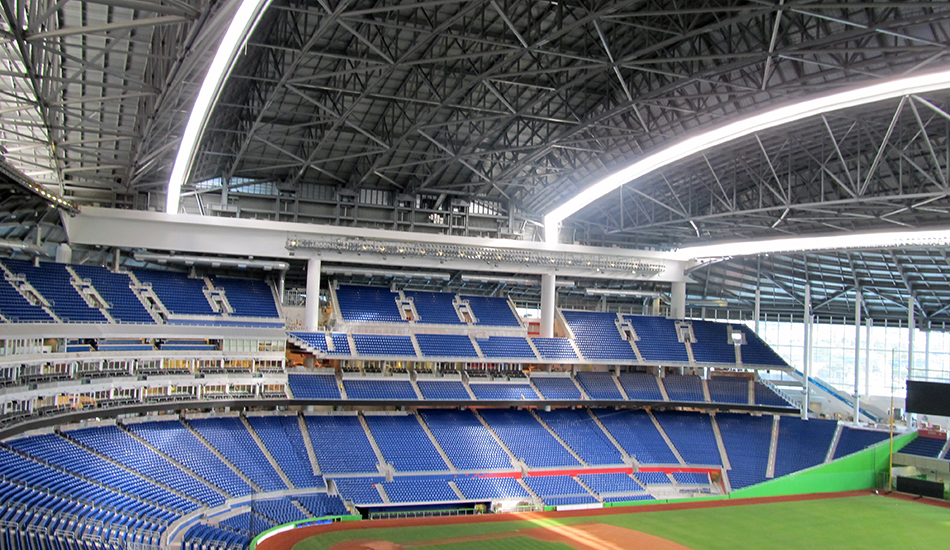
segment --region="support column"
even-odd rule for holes
[[[873,319],[869,317],[865,322],[866,328],[865,346],[864,385],[865,387],[864,394],[867,398],[869,395],[870,366],[870,351],[871,329],[873,325]]]
[[[554,337],[554,322],[556,302],[556,279],[553,273],[541,275],[541,312],[540,335],[546,338]]]
[[[321,259],[316,258],[312,258],[308,260],[306,290],[307,294],[305,308],[305,328],[309,331],[316,331],[318,327],[319,317],[319,304]]]
[[[55,258],[56,263],[62,263],[67,264],[72,263],[72,251],[70,246],[66,243],[60,243],[56,249]]]
[[[860,287],[856,288],[855,309],[855,346],[854,369],[854,406],[853,419],[856,423],[860,421],[860,377],[859,373],[860,369],[860,336],[862,320],[861,315],[862,296]]]
[[[675,319],[684,319],[686,316],[685,310],[686,306],[686,282],[671,282],[671,317]]]
[[[285,305],[285,298],[286,274],[286,270],[281,270],[279,275],[278,284],[278,298],[281,305]]]
[[[914,343],[916,323],[915,320],[915,297],[912,291],[908,300],[908,350],[907,371],[906,376],[901,376],[905,380],[911,378],[914,362]]]
[[[761,312],[761,292],[758,286],[756,288],[754,306],[754,333],[759,334],[759,327]]]
[[[811,350],[812,330],[811,297],[810,284],[805,284],[804,305],[804,365],[803,369],[804,373],[804,395],[802,415],[802,419],[807,419],[810,408],[810,371],[812,355]]]

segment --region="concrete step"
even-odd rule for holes
[[[303,415],[298,415],[298,422],[310,462],[313,475],[321,475],[321,471],[318,462],[312,443],[307,425]]]

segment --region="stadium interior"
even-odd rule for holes
[[[0,550],[246,550],[258,536],[285,524],[446,514],[588,509],[729,496],[823,467],[908,434],[911,442],[890,456],[902,475],[944,483],[950,456],[946,417],[905,412],[906,380],[950,382],[950,75],[947,71],[950,7],[942,2],[719,1],[711,2],[597,2],[219,0],[0,0],[0,462]]]

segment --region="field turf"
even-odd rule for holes
[[[498,522],[368,529],[372,522],[359,522],[359,529],[313,536],[295,544],[291,550],[328,550],[338,543],[357,540],[383,541],[432,550],[568,550],[572,547],[564,543],[540,540],[524,534],[528,529],[535,533],[541,528],[579,527],[588,524],[603,524],[650,534],[694,550],[817,550],[882,549],[925,550],[945,548],[950,537],[950,509],[882,496],[865,495],[831,499],[608,515],[545,518]],[[631,539],[629,545],[621,542],[613,548],[648,548]]]

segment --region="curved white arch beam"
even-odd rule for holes
[[[242,47],[271,0],[242,0],[234,15],[209,67],[200,88],[180,142],[179,148],[168,184],[166,199],[166,213],[178,214],[181,189],[188,178],[210,113]]]
[[[544,216],[545,240],[550,243],[557,243],[561,221],[613,190],[659,169],[698,153],[753,133],[833,111],[908,95],[950,88],[950,70],[881,82],[796,103],[764,112],[688,138],[649,155],[603,178]]]
[[[803,237],[794,237],[719,243],[686,247],[672,251],[671,255],[675,260],[704,262],[739,256],[775,253],[789,253],[819,251],[917,247],[943,247],[950,246],[950,229],[903,230],[883,232],[852,233]]]

